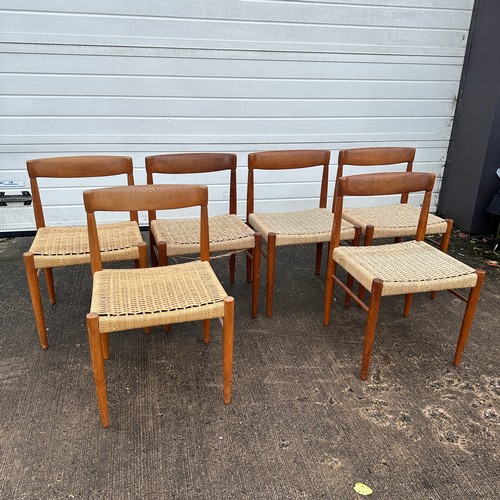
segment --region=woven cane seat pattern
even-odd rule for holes
[[[68,226],[64,227],[45,227],[39,228],[29,251],[33,253],[35,265],[37,269],[41,268],[83,264],[90,262],[90,254],[88,238],[88,231],[86,226]],[[138,244],[143,242],[137,223],[132,221],[97,225],[101,251],[102,261],[119,261],[139,258]]]
[[[91,308],[91,312],[99,314],[99,327],[101,332],[109,332],[174,323],[224,317],[224,299],[227,295],[207,261],[194,261],[177,265],[154,268],[132,269],[112,269],[100,271],[94,274],[94,282]]]
[[[376,207],[347,208],[343,210],[343,218],[350,222],[361,226],[362,234],[366,232],[366,226],[369,224],[374,226],[374,238],[409,236],[413,236],[416,234],[420,212],[420,208],[415,207],[407,204],[394,204]],[[447,222],[443,219],[429,213],[426,234],[444,234],[447,230]]]
[[[157,243],[164,240],[167,244],[167,255],[172,256],[200,253],[200,219],[160,219],[151,221],[151,230]],[[253,248],[255,244],[254,231],[234,214],[209,217],[210,252],[220,252]]]
[[[374,279],[378,278],[384,280],[382,295],[392,295],[460,288],[470,288],[476,285],[477,275],[474,269],[422,241],[409,241],[407,242],[384,245],[363,247],[336,247],[333,252],[333,259],[367,289],[370,290]]]
[[[330,210],[318,208],[303,211],[271,213],[253,213],[249,215],[249,223],[255,230],[261,232],[264,239],[267,241],[270,232],[276,233],[276,246],[296,244],[330,242],[333,220],[333,214]],[[341,232],[341,239],[349,240],[354,238],[355,233],[353,224],[343,220]]]

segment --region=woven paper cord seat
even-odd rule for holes
[[[166,241],[169,256],[176,256],[196,253],[200,252],[200,219],[157,219],[150,222],[155,241]],[[210,251],[215,252],[238,251],[255,247],[254,230],[248,226],[235,214],[226,214],[209,218]]]
[[[36,269],[90,263],[90,255],[87,226],[77,226],[73,227],[43,227],[38,229],[36,236],[29,251],[33,253]],[[132,221],[99,225],[98,230],[103,261],[135,260],[139,257],[137,245],[143,242],[137,223]]]
[[[276,246],[285,245],[312,243],[321,243],[330,241],[333,218],[333,214],[331,210],[320,208],[294,212],[264,213],[255,213],[249,214],[249,222],[255,230],[261,232],[265,240],[268,241],[268,236],[271,232],[276,234]],[[341,234],[342,239],[350,240],[354,238],[355,234],[354,226],[350,222],[344,221]]]
[[[470,288],[475,286],[477,279],[475,270],[426,243],[422,241],[409,241],[401,243],[366,247],[337,247],[333,253],[333,259],[339,264],[367,289],[371,289],[372,283],[375,278],[383,279],[384,285],[382,291],[382,296],[461,288]]]
[[[365,233],[367,224],[374,225],[374,238],[414,236],[416,232],[421,209],[407,204],[394,204],[375,207],[349,208],[343,210],[343,218],[353,224],[360,225],[363,233]],[[429,213],[426,234],[444,234],[447,230],[447,221]]]
[[[224,313],[223,300],[227,295],[207,261],[196,261],[177,265],[155,268],[118,270],[120,269],[105,270],[95,273],[91,308],[91,312],[99,314],[99,327],[102,332],[110,332],[142,327],[222,317]]]

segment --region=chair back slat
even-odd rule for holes
[[[88,213],[99,211],[129,211],[152,210],[164,210],[206,205],[208,201],[208,187],[199,185],[142,185],[140,186],[132,186],[112,187],[86,191],[83,193],[85,208]]]
[[[146,173],[182,174],[212,172],[226,170],[236,170],[237,158],[235,154],[227,153],[187,153],[183,154],[170,154],[150,156],[146,157]]]
[[[416,150],[410,147],[373,147],[371,148],[364,148],[344,149],[339,152],[339,165],[364,166],[377,166],[404,163],[413,163]]]
[[[72,157],[61,157],[27,160],[27,167],[29,178],[43,177],[62,178],[96,177],[123,174],[133,174],[133,168],[132,158],[121,156],[76,156]]]
[[[432,190],[435,179],[435,174],[431,173],[411,172],[413,173],[399,172],[395,173],[383,172],[385,173],[363,174],[343,177],[339,179],[339,196],[344,196],[348,195],[355,196],[363,196],[386,195]]]
[[[288,169],[303,168],[324,165],[328,166],[330,158],[330,150],[289,150],[287,151],[270,151],[250,153],[248,157],[248,169],[263,169],[267,170]]]

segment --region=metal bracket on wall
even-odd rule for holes
[[[29,191],[21,191],[21,194],[13,195],[6,195],[3,190],[0,194],[0,206],[7,206],[8,203],[23,203],[23,205],[31,205],[32,197]]]

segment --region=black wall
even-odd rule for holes
[[[452,218],[461,230],[475,234],[485,234],[493,231],[494,221],[491,215],[485,212],[489,202],[500,186],[500,181],[495,173],[500,164],[500,0],[476,0],[472,17],[460,89],[438,207],[438,213],[445,217]]]

